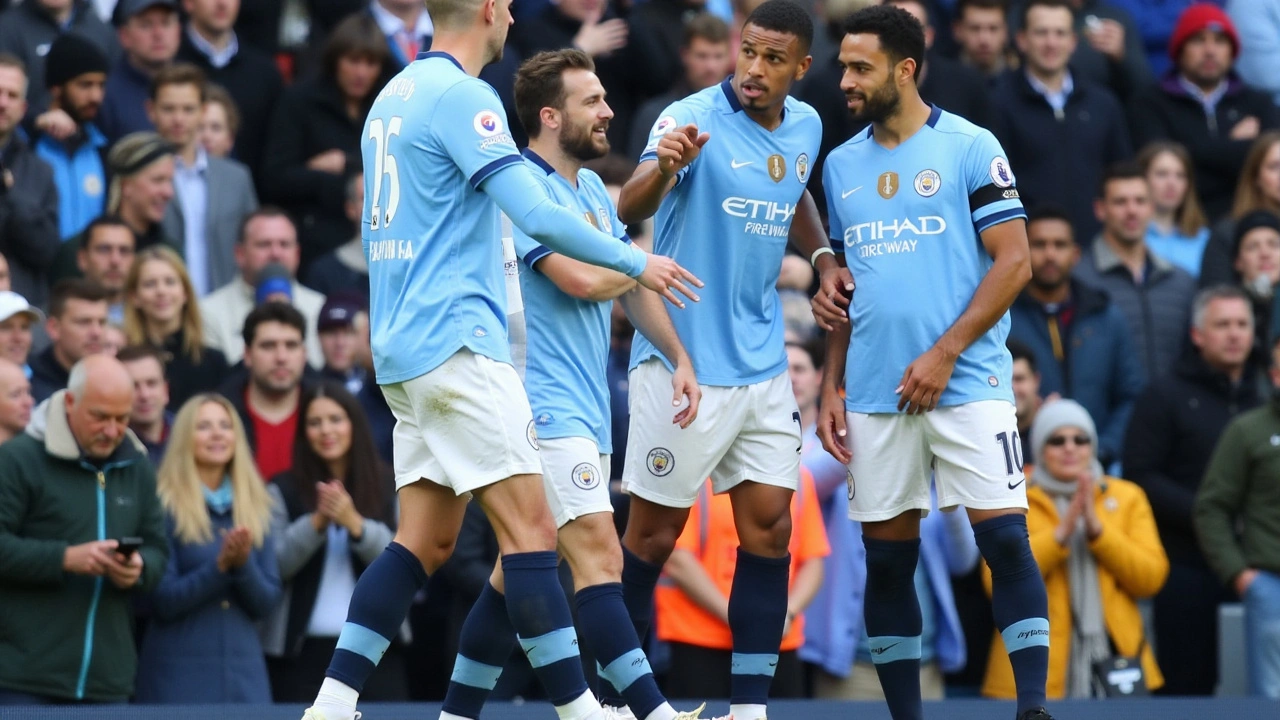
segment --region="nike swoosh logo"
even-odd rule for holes
[[[1013,484],[1008,484],[1008,490],[1014,490],[1025,482],[1025,477],[1023,480]]]
[[[731,168],[736,170],[737,169],[753,164],[754,161],[739,162],[735,160],[731,160]]]
[[[876,655],[880,655],[886,652],[901,643],[899,642],[880,648],[872,648],[871,652]]]
[[[844,199],[863,188],[862,187],[862,185],[851,190],[843,192],[841,196],[843,200]]]

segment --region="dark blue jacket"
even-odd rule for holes
[[[1136,398],[1143,388],[1143,373],[1129,335],[1130,330],[1126,319],[1103,292],[1072,279],[1071,294],[1074,305],[1074,316],[1062,343],[1063,361],[1056,360],[1048,324],[1049,318],[1042,305],[1024,291],[1010,308],[1011,324],[1009,338],[1027,346],[1034,354],[1040,377],[1040,390],[1042,397],[1058,392],[1062,397],[1076,400],[1090,413],[1099,431],[1099,455],[1104,465],[1121,458],[1127,425]]]
[[[185,543],[176,537],[173,517],[166,518],[170,557],[163,577],[150,599],[153,615],[140,652],[136,702],[173,704],[268,703],[272,700],[261,642],[255,623],[267,617],[280,600],[282,589],[272,538],[268,535],[262,546],[253,549],[245,565],[226,574],[219,572],[216,562],[221,546],[221,534],[234,527],[229,509],[226,513],[210,512],[214,539],[200,545]]]
[[[1008,160],[1016,175],[1023,204],[1028,208],[1047,202],[1062,205],[1069,215],[1078,243],[1090,238],[1100,229],[1093,208],[1094,191],[1108,165],[1131,157],[1132,151],[1125,116],[1121,106],[1108,89],[1093,83],[1077,73],[1073,78],[1074,87],[1061,114],[1057,114],[1045,98],[1033,88],[1023,70],[1011,70],[1000,77],[991,94],[991,129],[1008,155]]]
[[[111,144],[133,132],[154,130],[154,126],[146,112],[145,105],[150,96],[151,79],[129,63],[126,57],[121,57],[115,64],[108,75],[104,91],[104,98],[97,117],[97,124]]]

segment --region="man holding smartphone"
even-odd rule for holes
[[[133,400],[133,380],[119,360],[103,355],[90,355],[72,366],[68,385],[36,409],[25,432],[0,446],[0,705],[81,702],[126,702],[133,693],[136,658],[131,619],[131,593],[148,591],[158,582],[167,562],[168,548],[154,474],[141,441],[127,428]]]

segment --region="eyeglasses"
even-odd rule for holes
[[[1082,435],[1068,436],[1062,435],[1060,436],[1053,436],[1046,440],[1046,445],[1057,447],[1065,446],[1069,440],[1076,446],[1087,446],[1091,445],[1091,438],[1086,435]]]

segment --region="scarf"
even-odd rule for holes
[[[1103,614],[1097,563],[1089,547],[1083,516],[1069,539],[1067,567],[1073,634],[1069,652],[1066,698],[1089,698],[1099,694],[1094,692],[1092,663],[1112,657],[1111,645]],[[1053,500],[1060,517],[1066,512],[1076,492],[1077,483],[1059,481],[1048,474],[1041,462],[1033,470],[1032,482],[1043,489]],[[1100,464],[1094,459],[1093,476],[1099,481],[1103,474]]]
[[[207,506],[216,514],[225,514],[232,510],[233,502],[233,495],[231,482],[229,477],[225,476],[217,490],[211,490],[206,486],[202,487]]]

